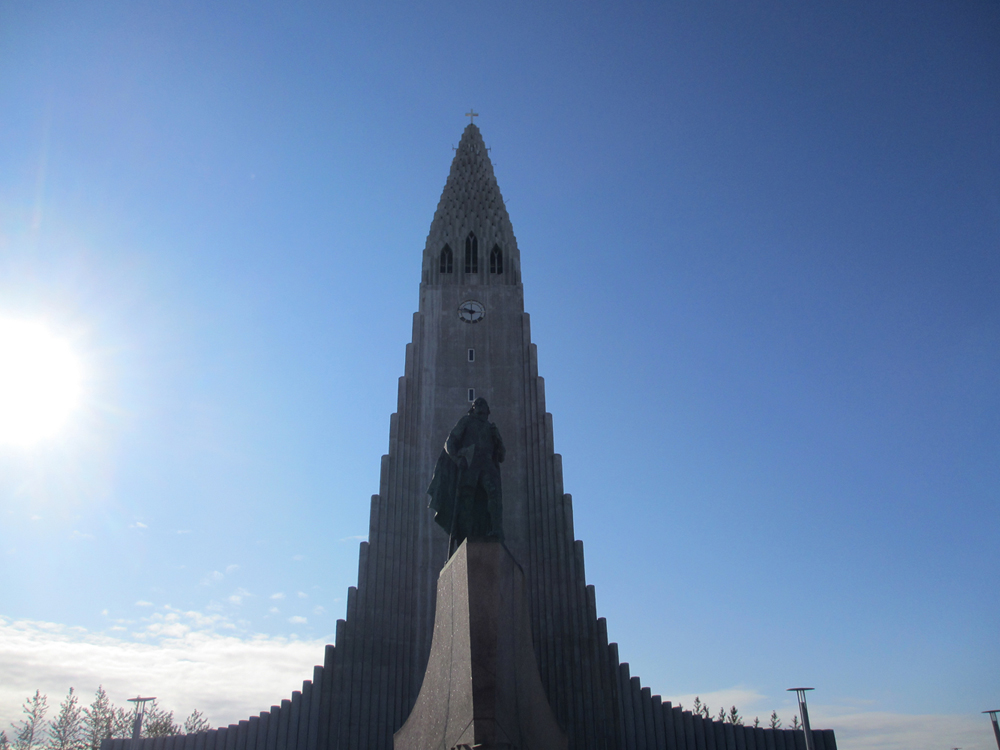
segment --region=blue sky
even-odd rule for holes
[[[915,748],[906,726],[952,727],[928,746],[990,747],[989,724],[977,712],[998,707],[1000,387],[1000,7],[988,2],[407,4],[111,2],[88,4],[0,2],[0,316],[44,321],[78,351],[86,372],[84,403],[61,434],[29,449],[0,448],[0,614],[11,694],[0,695],[0,720],[12,718],[52,643],[101,644],[92,663],[46,675],[55,693],[96,688],[109,653],[242,643],[300,650],[279,688],[211,709],[225,723],[277,701],[322,655],[302,646],[330,638],[356,570],[417,298],[422,246],[470,105],[477,111],[521,249],[525,298],[589,577],[622,656],[656,693],[738,700],[746,714],[793,713],[783,688],[806,683],[845,747],[868,747],[860,716],[900,717],[894,738]],[[159,680],[121,673],[121,690],[172,694],[188,710],[165,662]]]

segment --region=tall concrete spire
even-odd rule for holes
[[[456,281],[458,277],[442,278],[439,273],[439,254],[446,244],[456,255],[464,260],[465,241],[470,232],[474,234],[484,261],[475,275],[468,278],[483,283],[516,283],[520,281],[520,260],[515,234],[493,169],[488,150],[477,125],[470,123],[465,129],[454,156],[449,174],[431,224],[424,251],[422,280],[426,283],[439,283],[446,280]],[[508,271],[504,274],[489,274],[489,254],[495,246],[500,248]]]

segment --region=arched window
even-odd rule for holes
[[[453,273],[453,255],[449,245],[446,244],[442,250],[440,256],[440,266],[439,264],[440,273],[445,273],[449,274]]]
[[[503,258],[502,251],[498,245],[495,245],[492,250],[490,256],[490,274],[503,274]]]
[[[470,232],[465,241],[465,273],[478,273],[478,242],[474,233]]]

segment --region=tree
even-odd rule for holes
[[[45,740],[45,724],[44,720],[47,709],[47,697],[36,690],[35,696],[27,698],[22,708],[25,717],[19,724],[14,726],[15,736],[13,745],[15,750],[33,750],[42,746]]]
[[[185,721],[183,727],[184,734],[193,734],[207,730],[211,728],[210,724],[201,712],[195,709]]]
[[[179,734],[179,727],[173,722],[173,711],[168,711],[159,707],[154,698],[149,704],[146,710],[142,733],[143,737],[154,737],[167,736]]]
[[[803,728],[799,721],[798,715],[793,715],[793,719],[791,729],[796,730]]]
[[[708,709],[708,705],[701,702],[701,698],[696,695],[694,698],[694,706],[690,712],[696,716],[703,716],[707,719],[711,713]]]
[[[781,729],[782,723],[775,710],[773,710],[771,714],[770,721],[770,728],[775,729]]]
[[[131,736],[134,717],[129,709],[122,707],[112,706],[112,720],[111,737],[130,738]]]
[[[743,725],[743,717],[739,713],[736,707],[732,706],[728,715],[727,719],[729,723],[736,725]]]
[[[60,705],[58,716],[50,724],[49,736],[47,746],[47,750],[82,750],[84,743],[82,732],[81,710],[78,704],[78,697],[71,686],[66,698]]]
[[[753,724],[754,728],[758,728],[760,726],[760,722],[759,717],[755,716]]]
[[[102,686],[99,686],[95,694],[94,700],[91,706],[83,708],[83,745],[89,750],[99,750],[102,741],[113,736],[115,710]]]
[[[0,731],[0,750],[11,750],[11,746],[7,737],[5,731]]]
[[[721,722],[726,722],[726,712],[724,707],[720,707],[719,713],[717,717],[716,716],[716,721]]]

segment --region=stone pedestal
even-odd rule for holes
[[[394,750],[447,750],[473,748],[488,750],[566,750],[568,742],[548,703],[535,660],[523,571],[500,542],[465,542],[460,546],[439,574],[432,646],[425,677],[413,710],[402,728],[394,736]]]

